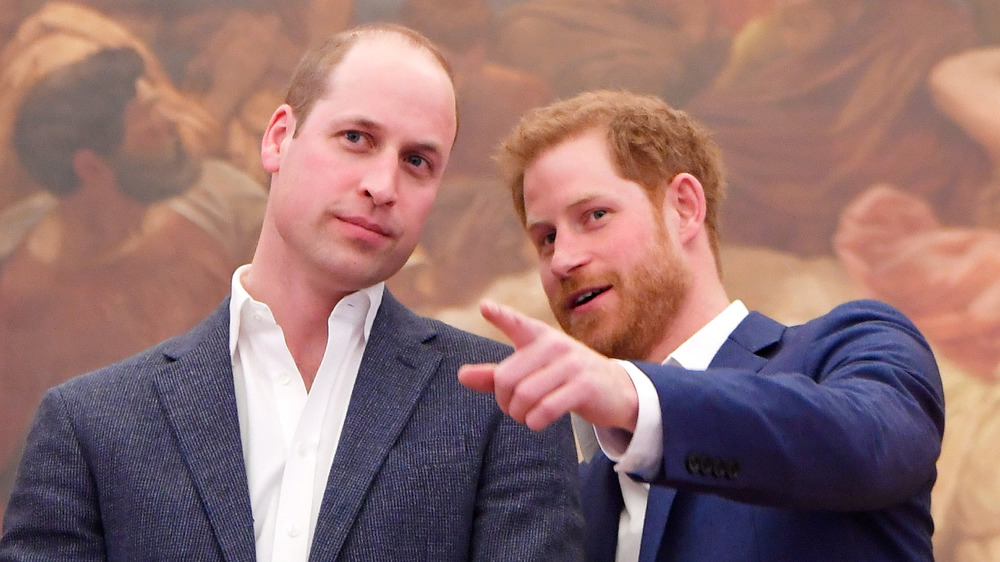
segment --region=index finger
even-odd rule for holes
[[[505,334],[511,341],[515,348],[521,348],[531,343],[549,327],[543,322],[525,315],[510,307],[488,300],[483,300],[480,304],[481,315]]]

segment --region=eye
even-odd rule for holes
[[[555,243],[556,237],[556,231],[551,231],[538,238],[537,244],[539,248],[550,246]]]
[[[411,155],[406,157],[405,156],[405,161],[412,166],[416,167],[420,167],[425,165],[429,165],[428,160],[421,156],[417,155]]]
[[[359,143],[364,139],[364,135],[360,131],[350,130],[343,133],[344,138],[349,142],[354,143]]]
[[[581,218],[582,224],[592,225],[596,226],[602,223],[605,218],[609,215],[609,211],[604,208],[598,208],[594,209],[591,209],[585,212]]]

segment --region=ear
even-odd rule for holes
[[[706,213],[706,201],[703,187],[699,180],[690,173],[685,172],[676,175],[671,181],[665,193],[664,201],[665,211],[672,209],[678,220],[677,226],[678,242],[684,245],[691,241],[700,232],[704,230],[704,224]]]
[[[115,179],[114,172],[110,165],[99,155],[95,152],[89,149],[80,149],[73,154],[72,161],[72,168],[77,177],[83,185],[99,184],[106,185],[115,183]]]
[[[288,104],[283,104],[275,110],[263,135],[261,147],[261,160],[264,168],[269,174],[279,171],[282,153],[286,146],[286,141],[291,141],[297,124],[291,108]]]

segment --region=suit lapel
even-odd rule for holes
[[[755,311],[751,311],[730,335],[710,363],[710,368],[738,368],[759,371],[769,360],[768,348],[780,342],[785,326]]]
[[[222,306],[204,322],[186,335],[171,341],[164,350],[169,362],[157,375],[156,382],[160,400],[220,545],[220,550],[228,561],[251,561],[255,559],[255,537],[236,404],[231,359],[229,353],[229,302],[227,298]]]
[[[664,535],[668,519],[673,502],[677,493],[676,489],[662,486],[650,486],[640,546],[639,562],[655,562],[660,548],[660,544]]]
[[[367,492],[388,453],[403,430],[427,383],[435,372],[441,359],[440,353],[424,344],[436,335],[435,331],[399,303],[386,291],[375,320],[352,394],[342,434],[328,479],[310,554],[310,560],[332,560],[337,558],[366,497]]]

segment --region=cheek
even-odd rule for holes
[[[545,262],[541,262],[539,266],[539,275],[543,290],[550,302],[557,297],[560,290],[560,284],[557,278],[548,267]]]

